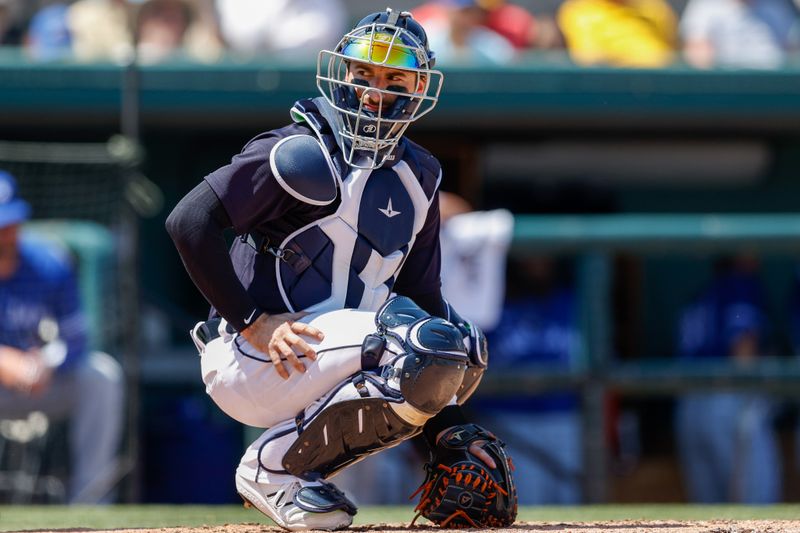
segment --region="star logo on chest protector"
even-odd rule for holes
[[[379,208],[378,210],[382,213],[388,218],[392,218],[397,215],[401,214],[401,212],[393,210],[391,196],[388,201],[388,204],[386,208]]]

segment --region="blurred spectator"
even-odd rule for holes
[[[465,4],[473,4],[483,11],[485,15],[482,20],[482,25],[506,38],[516,49],[520,50],[532,48],[543,49],[563,47],[563,42],[555,21],[550,17],[539,15],[535,16],[524,7],[501,0],[476,0]],[[453,3],[449,0],[438,0],[421,5],[413,10],[414,16],[425,26],[448,17],[448,4]]]
[[[431,49],[435,51],[438,65],[443,64],[468,63],[480,63],[503,64],[511,62],[515,58],[516,52],[514,46],[508,39],[487,27],[488,16],[489,12],[481,6],[480,0],[441,0],[412,10],[413,15],[426,29]]]
[[[72,55],[72,39],[68,24],[67,16],[69,8],[66,3],[57,3],[45,7],[35,13],[30,22],[25,42],[26,48],[30,56],[35,60],[46,61],[68,58]]]
[[[131,60],[135,49],[138,61],[150,64],[173,58],[187,57],[194,60],[207,62],[219,59],[224,51],[210,2],[198,0],[79,0],[70,7],[68,15],[68,26],[72,36],[72,49],[76,59],[80,61],[109,61],[124,63]]]
[[[319,51],[324,48],[333,48],[346,30],[347,21],[347,11],[344,5],[338,0],[216,0],[216,7],[219,15],[222,34],[230,50],[250,56],[272,52],[315,59]],[[276,57],[284,58],[284,54]]]
[[[452,193],[440,192],[443,296],[465,317],[473,321],[488,333],[490,371],[511,373],[534,372],[539,364],[551,369],[568,369],[581,344],[578,328],[575,295],[569,276],[570,269],[548,257],[530,257],[523,260],[509,259],[506,269],[507,254],[513,231],[513,215],[506,210],[474,211],[466,201]],[[582,448],[578,402],[575,394],[568,392],[510,397],[478,397],[468,404],[487,427],[503,435],[516,468],[516,480],[521,504],[573,504],[581,501]],[[508,290],[504,283],[507,270]]]
[[[111,61],[123,63],[129,61],[133,53],[133,43],[131,15],[130,7],[125,0],[79,0],[70,7],[69,16],[69,25],[73,40],[73,52],[76,59],[80,61]]]
[[[575,293],[568,265],[545,256],[506,260],[513,231],[514,216],[506,210],[474,211],[466,201],[452,194],[440,192],[442,258],[442,294],[460,313],[486,331],[489,344],[489,371],[517,374],[535,371],[544,367],[551,370],[568,370],[582,346]],[[574,392],[554,392],[546,394],[475,398],[467,405],[486,426],[504,437],[516,469],[515,480],[521,504],[575,504],[581,501],[582,464],[581,421],[578,398]]]
[[[21,0],[0,0],[0,46],[9,45],[15,46],[21,44],[22,39],[21,22]]]
[[[791,0],[690,0],[681,19],[680,28],[684,43],[684,52],[687,62],[698,68],[709,68],[714,66],[754,68],[776,68],[783,64],[788,53],[796,51],[800,48],[800,20],[797,8]]]
[[[121,436],[123,413],[123,383],[121,367],[109,355],[87,351],[86,320],[80,305],[76,278],[63,250],[46,241],[39,241],[20,233],[20,226],[29,216],[30,206],[16,195],[16,183],[8,173],[0,171],[0,416],[7,418],[24,418],[31,412],[40,411],[53,419],[69,419],[69,434],[71,473],[68,496],[71,503],[98,503],[107,497],[115,476],[115,459]]]
[[[189,0],[145,0],[138,9],[135,19],[135,38],[137,45],[138,60],[146,64],[150,64],[177,57],[187,57],[202,61],[215,61],[221,56],[222,46],[215,23],[204,8],[205,3]]]
[[[566,0],[559,9],[557,19],[572,60],[581,65],[603,65],[639,68],[654,68],[666,66],[673,62],[675,53],[677,25],[675,14],[669,4],[662,0]]]
[[[693,392],[678,398],[676,413],[676,432],[682,469],[690,500],[699,503],[771,503],[779,501],[781,493],[781,467],[778,447],[772,426],[774,409],[771,400],[762,394],[735,392]],[[747,254],[718,262],[714,279],[682,313],[679,325],[679,349],[681,357],[698,361],[728,358],[735,364],[746,364],[762,354],[767,326],[764,313],[764,293],[758,277],[758,260]]]
[[[186,3],[180,0],[149,0],[143,3],[137,15],[135,35],[138,58],[143,64],[157,63],[174,55],[182,49],[184,38],[192,21],[191,7]]]
[[[441,220],[442,293],[458,312],[484,330],[493,329],[499,321],[505,293],[506,258],[513,231],[513,215],[505,209],[486,211],[474,211],[466,200],[452,193],[441,191],[439,195]]]
[[[565,391],[504,397],[478,397],[469,405],[488,426],[503,435],[516,468],[515,479],[521,504],[575,504],[581,502],[582,460],[581,418],[577,394]],[[538,369],[569,370],[575,358],[582,349],[582,339],[578,325],[577,302],[569,267],[549,257],[540,256],[521,260],[509,259],[507,297],[498,326],[488,334],[490,367],[488,372],[533,373]]]

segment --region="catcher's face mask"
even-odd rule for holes
[[[424,31],[408,14],[388,11],[368,16],[343,38],[333,51],[324,50],[319,53],[317,72],[317,86],[324,97],[342,118],[339,132],[344,142],[344,157],[349,165],[359,168],[377,168],[387,160],[410,124],[433,109],[437,102],[443,79],[441,72],[432,69],[434,58],[427,46]]]

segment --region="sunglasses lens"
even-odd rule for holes
[[[393,39],[392,35],[385,33],[375,33],[372,38],[368,36],[352,39],[342,50],[342,54],[354,59],[397,68],[420,68],[417,59],[411,50],[398,39]]]

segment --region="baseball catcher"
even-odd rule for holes
[[[448,514],[444,501],[420,506],[423,516],[446,525],[511,523],[515,502],[509,464],[499,440],[469,424],[474,438],[464,440],[461,455],[443,454],[466,420],[459,407],[476,389],[488,362],[483,334],[457,315],[441,296],[438,191],[442,167],[430,153],[403,136],[410,124],[434,108],[443,82],[424,30],[408,13],[389,10],[364,17],[333,49],[320,52],[316,82],[323,96],[299,101],[291,108],[292,124],[256,136],[225,166],[211,173],[181,200],[167,219],[167,228],[193,281],[212,306],[210,318],[193,329],[207,393],[224,412],[242,423],[267,429],[246,451],[236,471],[236,488],[244,500],[288,530],[339,529],[350,525],[357,508],[328,479],[363,458],[422,433],[435,451],[429,484],[460,485],[464,477],[438,476],[439,465],[460,470],[463,457],[482,467],[484,483],[468,488],[476,500]],[[229,250],[223,233],[230,228],[238,235]]]

